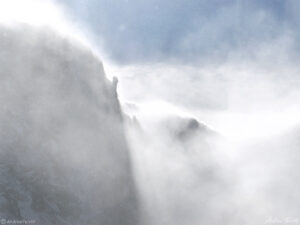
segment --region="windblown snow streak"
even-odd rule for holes
[[[123,132],[122,117],[115,88],[105,77],[102,64],[89,49],[74,41],[62,37],[46,28],[37,29],[24,25],[12,27],[0,26],[0,133],[0,218],[18,220],[24,219],[35,220],[37,224],[49,225],[56,224],[79,224],[132,225],[137,224],[137,201],[126,140]]]

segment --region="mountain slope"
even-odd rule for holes
[[[60,36],[46,28],[38,29],[23,25],[12,28],[0,27],[0,144],[0,217],[6,219],[23,220],[21,219],[35,220],[37,224],[91,224],[132,225],[137,224],[137,199],[135,193],[135,187],[131,171],[128,149],[123,130],[122,118],[115,88],[105,77],[102,65],[98,59],[90,50],[79,43]]]

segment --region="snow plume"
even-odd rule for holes
[[[299,158],[299,116],[300,109],[298,105],[300,95],[299,88],[299,66],[297,62],[299,58],[294,47],[296,42],[294,36],[287,32],[267,43],[258,43],[254,46],[248,45],[241,51],[232,51],[226,61],[221,63],[185,65],[168,63],[142,64],[109,68],[116,74],[120,74],[120,83],[119,92],[121,97],[129,102],[122,107],[133,116],[128,125],[128,134],[133,154],[134,172],[136,173],[145,220],[150,224],[224,224],[235,225],[244,224],[248,225],[265,224],[299,224],[299,190],[297,189],[299,177],[297,162]]]
[[[15,21],[11,24],[4,21],[0,27],[0,108],[0,146],[0,213],[1,223],[9,223],[9,220],[33,222],[37,224],[49,225],[58,224],[115,224],[133,225],[138,223],[138,203],[127,144],[122,123],[122,116],[116,91],[116,86],[106,79],[102,64],[92,51],[75,38],[71,39],[66,36],[61,35],[59,31],[53,31],[50,26],[36,26],[29,22],[38,22],[40,18],[46,18],[47,14],[39,13],[37,18],[31,18],[31,12],[23,14],[20,8],[35,1],[0,1],[8,7],[15,7],[17,12],[19,8],[26,21]],[[13,2],[18,4],[13,6]]]
[[[247,112],[203,110],[194,114],[187,110],[181,110],[171,104],[158,103],[136,104],[131,102],[123,105],[124,111],[129,112],[132,118],[128,120],[126,133],[131,147],[134,172],[138,186],[140,203],[142,210],[142,220],[146,225],[185,224],[195,225],[204,224],[222,224],[235,225],[244,224],[249,225],[278,223],[283,224],[298,223],[299,219],[298,183],[299,177],[297,162],[299,158],[299,135],[297,111],[289,111],[290,107],[281,111],[261,111]]]
[[[131,146],[133,161],[133,166],[139,190],[143,225],[188,224],[192,225],[203,224],[228,224],[228,222],[238,221],[234,214],[234,200],[232,186],[233,188],[234,178],[230,177],[227,166],[219,166],[223,161],[219,158],[223,154],[215,152],[218,142],[221,138],[217,133],[195,119],[171,114],[159,117],[149,117],[139,114],[134,121],[129,122],[127,129],[127,133]]]

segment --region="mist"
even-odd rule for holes
[[[299,156],[297,143],[299,120],[299,108],[297,104],[299,98],[298,55],[294,47],[297,39],[288,31],[268,42],[261,42],[227,52],[226,60],[220,61],[218,57],[210,57],[211,63],[198,62],[190,64],[167,62],[149,63],[121,66],[111,66],[110,71],[114,74],[119,74],[120,85],[118,91],[124,101],[123,110],[132,116],[136,128],[129,124],[129,140],[132,145],[135,168],[138,184],[144,196],[140,197],[145,203],[152,224],[299,224],[298,180],[297,161]],[[187,132],[188,126],[183,123],[195,119],[200,125],[188,132],[188,138],[183,139],[174,134]]]
[[[216,225],[299,224],[299,195],[299,105],[299,42],[297,11],[299,4],[291,1],[270,3],[257,1],[191,1],[185,4],[179,1],[115,1],[45,1],[33,0],[8,2],[3,0],[0,4],[0,125],[0,223],[4,224],[153,225]]]

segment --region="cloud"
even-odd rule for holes
[[[106,65],[107,73],[118,76],[120,80],[119,92],[121,97],[127,100],[142,102],[142,101],[161,100],[190,109],[236,110],[253,111],[260,109],[285,107],[298,99],[299,94],[298,89],[299,79],[297,75],[300,69],[297,63],[298,56],[294,49],[295,40],[288,35],[282,35],[282,36],[267,43],[257,44],[254,46],[250,45],[242,51],[237,50],[232,52],[225,62],[222,63],[213,61],[204,65],[187,65],[166,63],[139,64],[128,66],[122,66]]]

